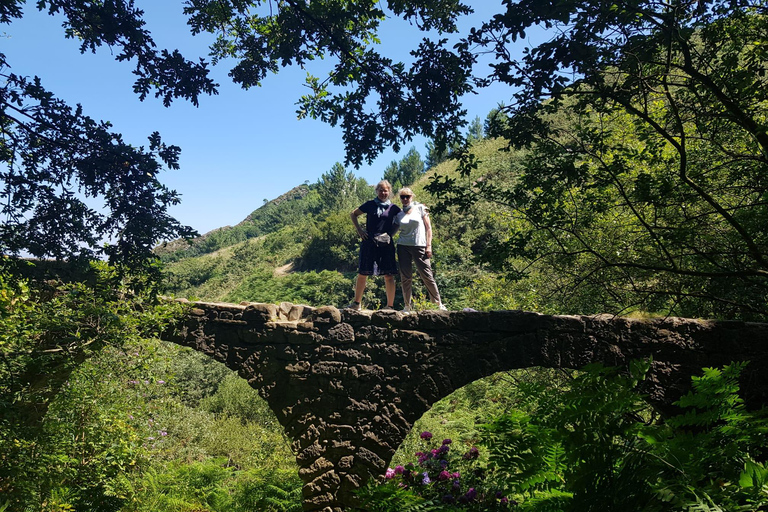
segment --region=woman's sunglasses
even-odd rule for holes
[[[400,199],[408,199],[412,197],[411,195],[400,195]]]

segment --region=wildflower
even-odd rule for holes
[[[400,475],[401,475],[404,473],[405,469],[402,465],[397,465],[394,469],[395,474]]]
[[[160,430],[159,433],[162,436],[167,436],[167,431],[163,430]]]
[[[161,384],[165,384],[165,381],[163,380],[158,380],[157,383],[163,385]]]
[[[131,414],[128,415],[129,419],[133,420],[134,418],[135,417]]]
[[[425,471],[424,476],[422,481],[423,485],[427,485],[431,483],[431,480],[426,472]]]
[[[391,468],[388,468],[385,473],[385,475],[384,475],[386,479],[392,479],[395,475],[395,469]]]
[[[424,440],[428,441],[433,437],[432,433],[428,432],[429,431],[425,431],[420,434],[420,438]]]

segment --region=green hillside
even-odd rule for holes
[[[203,300],[275,302],[288,301],[318,306],[346,304],[351,298],[357,263],[358,240],[348,213],[365,200],[374,197],[373,187],[366,185],[362,192],[340,205],[323,206],[317,184],[298,187],[259,208],[235,227],[221,228],[195,240],[189,246],[184,242],[175,242],[157,250],[165,264],[168,280],[167,292],[180,297],[191,297]],[[500,214],[490,202],[482,202],[466,210],[454,207],[441,210],[433,209],[432,222],[435,235],[433,264],[444,301],[452,308],[472,307],[476,309],[530,307],[518,291],[488,264],[478,259],[498,223]],[[482,160],[477,173],[498,177],[510,164],[512,154],[498,151],[506,144],[500,139],[478,141],[473,149]],[[418,200],[430,206],[436,203],[436,198],[425,189],[433,174],[456,175],[457,162],[449,160],[424,173],[411,185]],[[374,279],[369,282],[365,300],[368,307],[377,308],[383,294],[383,284]],[[418,283],[416,291],[423,308],[425,293]]]

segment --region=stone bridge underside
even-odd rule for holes
[[[722,366],[733,361],[751,360],[741,386],[750,406],[768,403],[768,324],[706,321],[676,318],[639,320],[611,317],[550,316],[520,311],[468,312],[427,311],[409,315],[394,311],[362,312],[325,307],[315,308],[300,305],[244,303],[240,305],[191,302],[187,317],[163,339],[196,349],[234,369],[263,395],[289,436],[300,468],[305,510],[342,511],[354,504],[353,491],[372,477],[382,475],[394,453],[414,423],[436,401],[471,382],[499,371],[537,366],[578,369],[591,362],[620,367],[632,359],[652,357],[653,361],[645,389],[651,401],[663,406],[677,399],[689,388],[690,377],[706,366]]]

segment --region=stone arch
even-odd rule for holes
[[[365,312],[299,305],[191,303],[185,318],[162,338],[200,350],[235,370],[263,395],[291,439],[303,482],[304,510],[341,511],[355,502],[353,492],[373,476],[381,475],[415,421],[436,401],[467,384],[498,371],[535,366],[578,369],[593,361],[620,367],[633,358],[654,357],[646,389],[652,402],[668,405],[686,390],[692,374],[707,366],[720,366],[734,360],[751,360],[752,395],[762,404],[768,396],[768,386],[758,376],[768,368],[768,324],[735,322],[711,322],[673,318],[644,321],[609,317],[550,316],[520,311],[470,312],[429,311],[408,315],[393,311]]]

